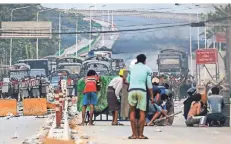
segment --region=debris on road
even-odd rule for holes
[[[155,131],[157,132],[161,132],[163,131],[159,128],[156,128]]]
[[[17,132],[15,132],[13,137],[11,138],[13,139],[17,139],[19,137]]]
[[[86,135],[84,135],[79,138],[83,139],[89,139],[90,137]]]

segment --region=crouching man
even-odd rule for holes
[[[210,126],[224,126],[225,122],[226,122],[227,118],[226,116],[222,114],[222,108],[223,110],[225,103],[224,105],[224,100],[223,96],[219,95],[219,89],[218,87],[214,87],[210,90],[212,91],[212,95],[208,96],[208,103],[210,110],[209,114],[207,114],[207,124]]]
[[[187,126],[194,126],[196,124],[198,125],[199,123],[199,126],[205,126],[206,122],[206,116],[204,116],[201,114],[205,112],[202,111],[204,111],[202,106],[201,99],[201,94],[198,93],[194,95],[193,98],[193,103],[192,101],[191,105],[188,115],[187,120],[185,122]]]

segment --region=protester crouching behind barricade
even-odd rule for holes
[[[202,113],[204,113],[203,106],[201,100],[201,94],[198,93],[192,96],[193,97],[193,101],[190,108],[187,119],[185,122],[187,126],[194,126],[196,124],[200,126],[205,126],[206,122],[206,116]]]
[[[214,87],[211,89],[212,93],[212,94],[208,96],[208,105],[210,109],[209,114],[207,116],[207,122],[209,126],[224,126],[225,122],[226,122],[227,118],[226,116],[222,114],[222,108],[223,110],[225,103],[224,105],[224,100],[223,96],[219,95],[219,93],[220,91],[218,87]]]
[[[153,122],[158,118],[161,112],[161,110],[159,109],[157,104],[156,103],[152,103],[150,99],[148,99],[149,104],[148,106],[146,120],[146,125],[151,126],[153,126]],[[158,88],[159,83],[159,79],[156,77],[152,79],[153,88],[153,92],[154,98],[158,96],[156,95],[160,95],[160,90]]]
[[[150,93],[150,98],[153,104],[154,100],[152,89],[152,85],[151,81],[152,71],[149,67],[145,65],[146,61],[146,56],[143,54],[141,54],[137,56],[137,64],[136,64],[131,67],[130,66],[129,72],[127,78],[127,82],[129,83],[128,100],[130,107],[130,119],[132,131],[132,136],[127,137],[130,139],[148,139],[147,137],[143,135],[143,133],[145,122],[145,113],[146,109],[147,101],[146,84],[148,88]],[[139,109],[139,122],[137,125],[136,120],[136,109]]]
[[[107,93],[107,100],[109,108],[112,112],[113,119],[112,121],[112,125],[124,125],[120,123],[119,123],[117,119],[118,119],[118,113],[120,109],[120,103],[121,98],[120,93],[122,89],[123,85],[123,81],[124,81],[123,79],[124,69],[121,69],[119,73],[119,77],[114,77],[116,78],[112,79],[108,86]]]
[[[99,83],[99,78],[94,70],[89,70],[87,74],[87,77],[84,79],[85,83],[84,94],[82,104],[83,102],[82,113],[82,121],[81,125],[83,126],[84,125],[85,117],[86,110],[87,106],[90,106],[90,114],[89,125],[93,125],[93,120],[94,107],[97,103],[97,92],[99,89],[99,87],[97,86]]]
[[[146,122],[147,122],[147,125],[152,126],[154,125],[154,121],[158,118],[167,117],[167,103],[168,97],[166,89],[164,86],[159,86],[159,79],[157,78],[153,78],[152,82],[153,84],[153,92],[155,103],[153,104],[148,103],[150,104],[149,111],[150,110],[148,118]],[[167,118],[165,124],[168,124],[167,121],[168,123]],[[165,85],[167,84],[163,84],[161,85]]]

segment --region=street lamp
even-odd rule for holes
[[[39,20],[39,13],[44,12],[50,11],[54,9],[46,9],[44,10],[38,11],[37,14],[37,23]],[[36,57],[38,60],[38,39],[37,37],[36,44]]]
[[[24,6],[26,7],[21,7],[15,8],[11,10],[11,23],[13,20],[13,13],[15,10],[24,9],[29,7],[31,6]],[[9,61],[11,67],[12,63],[12,44],[13,40],[11,36],[10,43],[10,61],[9,59],[10,63]],[[12,35],[13,37],[13,32]]]
[[[76,58],[78,55],[78,33],[77,35],[78,29],[78,13],[77,15],[78,11],[77,10],[76,15],[77,19],[76,26]]]
[[[104,38],[104,34],[103,32],[103,37],[102,42],[103,40],[103,46],[105,46],[105,41],[104,43],[105,36]],[[103,10],[103,23],[104,21],[104,8]],[[102,24],[102,29],[104,32],[104,26]],[[102,8],[106,6],[107,5],[103,5]]]
[[[92,27],[92,23],[91,22],[92,22],[91,9],[92,7],[96,7],[94,6],[90,6],[89,8],[90,12],[90,32],[89,37],[90,35],[89,46],[89,51],[91,51],[91,39],[92,33],[91,35]]]
[[[192,53],[192,38],[191,25],[189,30],[190,32],[190,61],[191,73],[192,77],[193,75],[193,65],[192,60],[193,62]],[[191,22],[191,14],[189,14],[190,20],[190,24]]]
[[[63,10],[65,11],[60,11],[59,14],[59,57],[61,54],[61,13],[64,12],[64,13],[68,10]]]

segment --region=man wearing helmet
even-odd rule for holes
[[[120,102],[121,98],[120,93],[122,89],[123,85],[123,80],[124,82],[123,77],[124,69],[121,69],[119,73],[119,77],[114,77],[116,78],[112,79],[108,86],[107,95],[107,99],[108,105],[110,110],[112,111],[113,115],[112,125],[124,125],[122,124],[117,121],[118,117],[118,112],[120,109]]]

